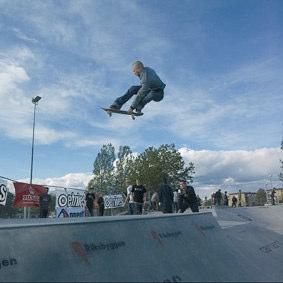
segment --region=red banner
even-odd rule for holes
[[[13,206],[24,207],[39,207],[39,199],[40,195],[44,193],[46,190],[46,188],[40,185],[32,185],[25,183],[18,182],[14,182],[15,192],[16,193],[14,202]]]

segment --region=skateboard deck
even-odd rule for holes
[[[134,120],[136,116],[141,116],[144,114],[142,113],[135,113],[137,112],[129,113],[128,111],[115,109],[111,108],[106,108],[100,107],[105,111],[106,111],[109,116],[111,117],[112,115],[112,113],[127,115],[131,116],[133,120]]]

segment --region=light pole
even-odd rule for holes
[[[33,165],[34,147],[34,141],[35,125],[35,121],[36,107],[38,103],[41,99],[40,95],[32,98],[32,102],[34,105],[33,125],[32,143],[31,161],[30,176],[30,187],[32,187],[33,171]],[[24,209],[24,218],[26,218],[26,206]],[[30,208],[28,211],[28,217],[30,217]]]

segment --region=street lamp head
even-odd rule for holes
[[[41,98],[40,96],[37,96],[32,98],[32,103],[37,104]]]

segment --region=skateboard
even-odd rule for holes
[[[144,114],[142,113],[135,113],[137,112],[129,113],[128,111],[115,109],[111,108],[106,108],[100,107],[105,111],[106,111],[109,116],[111,117],[113,113],[127,115],[131,116],[134,121],[135,119],[135,117],[137,116],[141,116]]]

